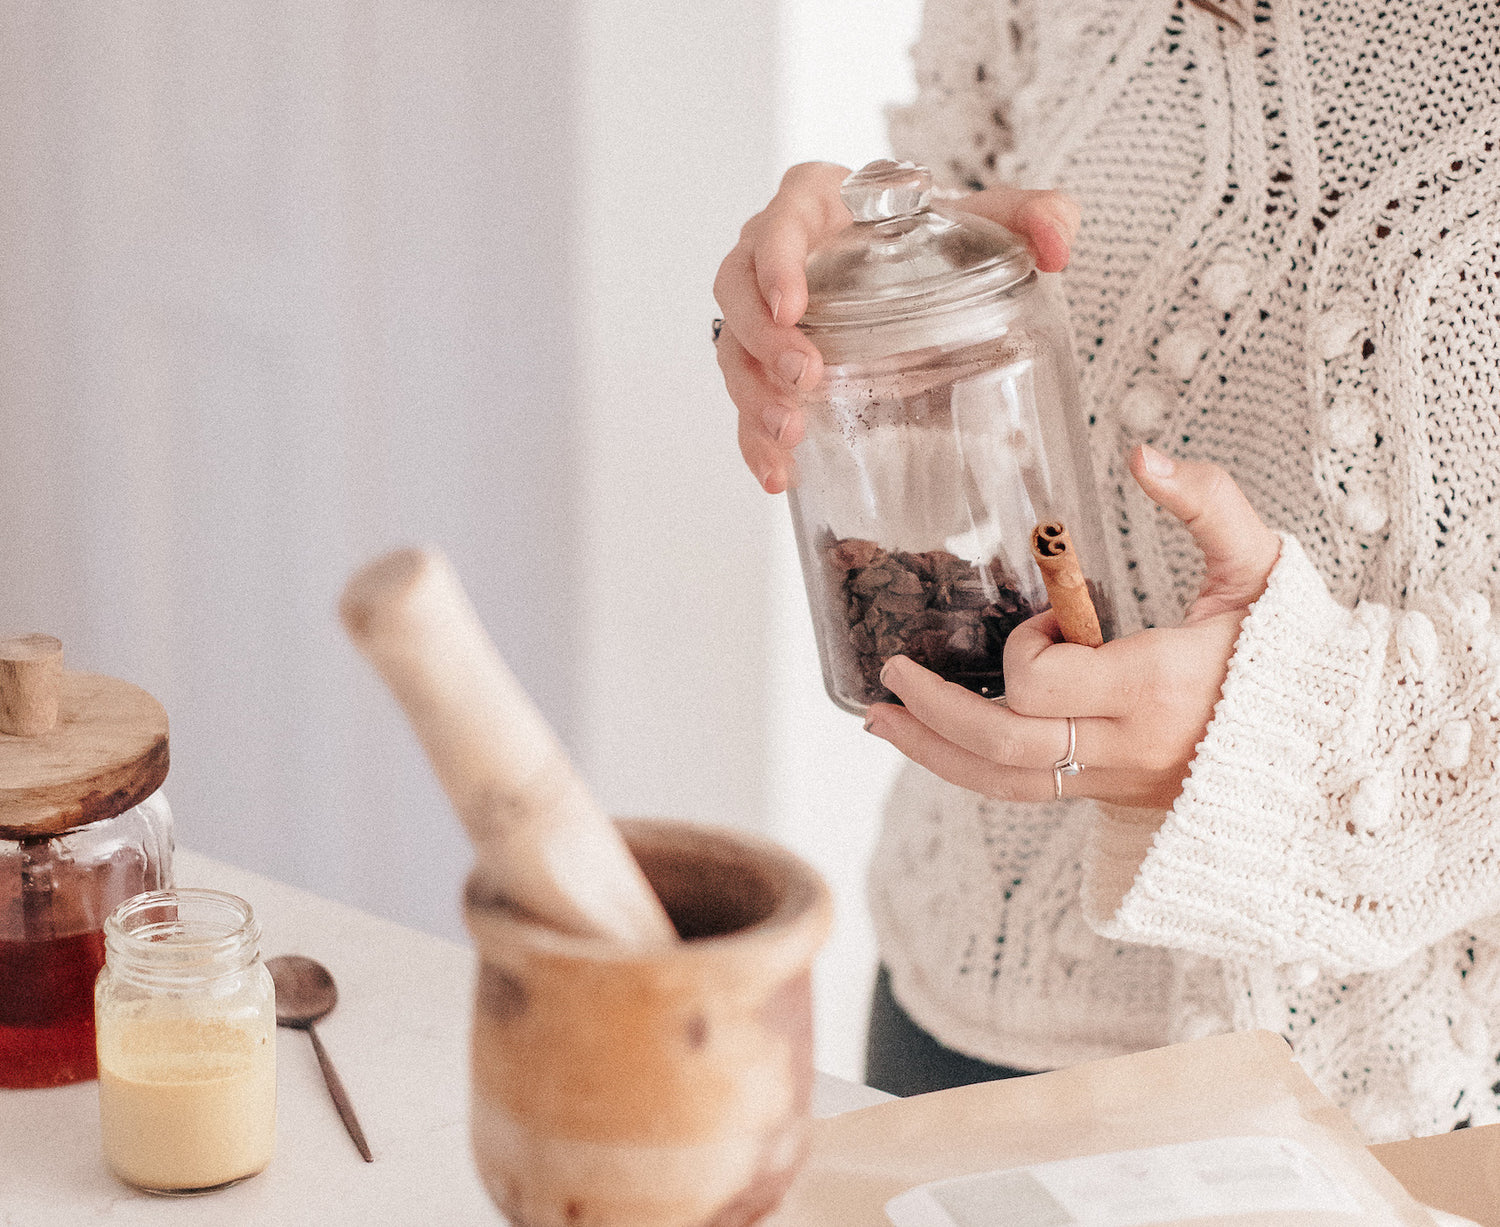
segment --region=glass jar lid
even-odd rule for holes
[[[810,305],[799,325],[822,347],[824,337],[848,343],[850,332],[864,335],[871,349],[893,352],[989,334],[995,306],[1035,280],[1035,266],[1024,246],[1003,227],[977,215],[931,207],[932,179],[926,167],[880,159],[846,178],[840,192],[855,221],[809,255],[806,267]]]

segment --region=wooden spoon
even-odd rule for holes
[[[593,799],[554,734],[496,651],[446,559],[436,553],[406,548],[377,558],[350,578],[339,607],[346,630],[401,703],[476,851],[476,877],[483,889],[553,928],[576,935],[603,936],[636,948],[659,947],[677,940],[671,922],[611,821]]]

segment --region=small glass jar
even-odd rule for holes
[[[104,924],[106,963],[95,989],[102,1136],[106,1161],[122,1181],[151,1192],[180,1196],[208,1192],[254,1177],[268,1165],[274,1152],[276,1091],[274,987],[259,954],[259,926],[247,901],[225,892],[187,888],[142,894],[120,906]]]
[[[0,1087],[29,1088],[57,1086],[92,1079],[96,1074],[94,983],[105,962],[104,921],[119,904],[138,894],[172,886],[172,815],[161,791],[123,812],[52,835],[10,838],[0,825]]]
[[[798,325],[824,356],[825,379],[801,396],[807,431],[796,449],[789,499],[827,691],[837,705],[859,715],[873,702],[895,700],[878,680],[884,661],[899,653],[989,698],[1004,695],[1003,649],[1011,630],[1049,604],[1045,585],[1031,550],[1038,527],[1064,525],[1076,552],[1105,640],[1114,634],[1113,565],[1095,488],[1065,306],[1019,242],[1000,226],[974,215],[931,207],[931,176],[925,168],[881,160],[848,177],[841,193],[855,221],[808,257],[809,307]]]

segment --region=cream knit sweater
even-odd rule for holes
[[[919,98],[891,116],[895,148],[956,185],[1009,181],[1067,188],[1086,218],[1065,279],[1091,406],[1096,470],[1143,624],[1173,625],[1196,590],[1201,564],[1184,531],[1139,494],[1122,461],[1135,440],[1225,465],[1285,543],[1267,591],[1246,619],[1217,712],[1179,799],[1157,834],[1113,822],[1091,804],[1015,807],[967,794],[909,766],[894,789],[871,878],[875,922],[899,1001],[949,1047],[998,1063],[1041,1069],[1235,1028],[1266,1027],[1285,1035],[1311,1077],[1377,1141],[1500,1120],[1500,778],[1500,621],[1491,622],[1500,517],[1500,18],[1492,0],[1237,0],[1245,34],[1178,0],[930,0],[917,56]]]

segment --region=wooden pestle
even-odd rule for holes
[[[497,652],[447,560],[437,553],[405,548],[375,559],[351,577],[339,605],[343,623],[354,643],[381,675],[405,711],[476,851],[475,884],[552,928],[575,935],[602,936],[636,948],[660,947],[677,940],[672,924],[617,831],[574,770],[560,742]]]

